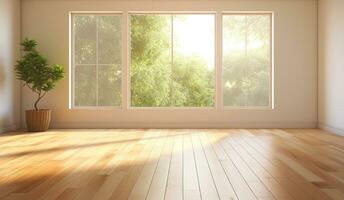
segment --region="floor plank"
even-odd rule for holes
[[[181,129],[135,129],[131,130],[111,129],[107,130],[52,130],[42,133],[33,133],[17,132],[0,135],[0,199],[54,200],[59,199],[88,200],[129,199],[133,200],[148,199],[157,200],[164,199],[171,200],[206,199],[215,200],[310,200],[338,200],[344,198],[344,138],[316,129]]]

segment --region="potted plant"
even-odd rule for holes
[[[41,99],[46,95],[48,91],[52,90],[55,86],[56,82],[64,77],[64,71],[62,66],[58,65],[49,66],[47,59],[42,56],[36,49],[37,44],[36,40],[26,39],[20,44],[23,48],[24,54],[17,62],[15,68],[17,79],[23,81],[24,85],[31,89],[35,93],[37,94],[37,98],[34,104],[34,110],[26,110],[25,116],[26,120],[27,129],[32,132],[39,131],[46,131],[49,127],[51,119],[51,110],[47,109],[39,109],[38,105]]]

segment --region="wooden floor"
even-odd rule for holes
[[[44,133],[13,133],[0,136],[0,199],[37,200],[41,199],[78,200],[97,199],[101,200],[112,199],[151,199],[162,200],[198,199],[215,200],[219,199],[262,200],[344,200],[344,138],[314,129],[295,129],[291,130],[273,129],[191,130],[177,130],[54,130]]]

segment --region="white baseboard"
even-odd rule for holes
[[[99,129],[122,128],[183,128],[191,128],[189,129],[196,128],[317,128],[317,122],[195,122],[191,123],[189,122],[185,123],[175,122],[158,122],[160,123],[152,122],[115,122],[111,123],[107,122],[52,122],[51,128],[64,129]]]
[[[326,124],[320,123],[318,123],[318,128],[322,129],[330,133],[336,134],[339,135],[344,136],[344,130],[343,130],[339,128],[334,127]]]
[[[0,127],[0,134],[3,133],[14,131],[20,128],[20,124],[22,123],[15,123],[15,124],[3,126],[4,127]]]

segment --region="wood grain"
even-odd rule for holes
[[[60,199],[87,200],[130,199],[134,200],[147,199],[158,200],[162,199],[173,200],[193,199],[212,200],[332,200],[344,199],[344,138],[316,129],[216,129],[184,130],[162,129],[110,130],[53,130],[43,133],[33,133],[17,132],[0,135],[0,199],[9,200],[20,199],[31,200],[55,200]]]

